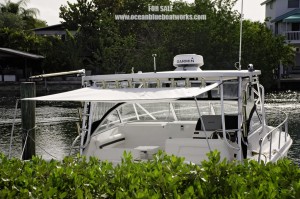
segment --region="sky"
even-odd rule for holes
[[[53,25],[58,24],[63,20],[59,18],[59,7],[62,5],[67,5],[67,0],[30,0],[31,1],[27,4],[27,8],[35,8],[39,9],[40,13],[41,14],[37,17],[40,19],[46,21],[48,25]],[[249,19],[253,21],[259,21],[263,22],[264,21],[265,11],[265,6],[263,6],[259,5],[265,0],[243,0],[244,3],[244,8],[243,10],[245,19]],[[236,6],[235,7],[236,10],[240,11],[241,7],[241,2],[242,0],[238,0],[238,2]],[[72,3],[77,2],[77,0],[68,0],[68,1]],[[188,0],[188,2],[193,2],[193,0]],[[4,0],[0,0],[0,2],[4,2]],[[12,2],[16,2],[16,0],[12,0]]]

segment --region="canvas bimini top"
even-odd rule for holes
[[[91,102],[124,102],[131,101],[129,102],[140,101],[169,101],[176,100],[181,98],[185,98],[194,97],[210,90],[219,86],[221,82],[220,81],[205,87],[179,88],[134,88],[112,89],[103,89],[95,87],[88,87],[74,90],[57,94],[50,95],[39,97],[29,98],[25,98],[21,100],[47,101],[68,101]]]

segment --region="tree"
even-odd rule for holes
[[[0,13],[1,18],[9,19],[12,21],[14,21],[10,19],[19,18],[21,18],[23,22],[21,26],[17,28],[30,29],[32,29],[38,27],[45,26],[46,22],[39,20],[36,18],[40,11],[36,8],[26,8],[27,4],[30,0],[20,0],[15,3],[10,0],[5,0],[5,3],[0,3]],[[15,28],[17,26],[12,26],[8,24],[6,24],[2,22],[3,25],[5,25],[4,27],[11,27]],[[15,19],[17,20],[13,22],[17,22],[21,20],[17,19]],[[5,23],[4,19],[3,20]]]
[[[3,47],[39,54],[42,54],[47,51],[46,47],[51,43],[45,38],[43,38],[34,34],[32,30],[28,31],[28,29],[32,29],[38,27],[46,25],[46,22],[36,19],[36,15],[39,13],[37,9],[33,8],[26,9],[26,7],[28,0],[21,0],[15,3],[9,0],[5,0],[5,2],[0,4],[0,46]]]
[[[23,20],[22,19],[19,15],[17,15],[10,13],[0,13],[0,28],[4,28],[17,29],[21,30],[24,26],[25,25]]]
[[[45,38],[37,36],[32,32],[25,31],[19,30],[18,31],[11,29],[7,28],[3,28],[1,29],[0,30],[0,45],[1,47],[10,48],[27,52],[35,53],[39,54],[43,52],[47,51],[47,46],[49,45],[49,41]]]
[[[11,13],[17,15],[19,15],[23,17],[36,17],[38,13],[39,15],[39,10],[35,8],[30,8],[26,9],[25,7],[27,6],[27,2],[29,2],[29,0],[19,0],[19,1],[15,3],[9,0],[5,0],[5,3],[0,3],[0,8],[1,12],[5,13],[6,12]]]
[[[180,1],[158,0],[119,0],[115,1],[95,0],[78,0],[77,3],[67,5],[60,8],[60,16],[68,27],[78,28],[78,33],[74,40],[83,51],[84,56],[87,57],[89,67],[99,73],[118,72],[129,72],[133,66],[136,70],[153,71],[152,62],[152,54],[157,54],[157,62],[158,70],[170,70],[172,67],[172,59],[176,54],[191,53],[196,53],[204,56],[205,64],[204,69],[234,69],[235,62],[238,62],[239,48],[239,40],[240,14],[232,9],[237,0],[197,0],[193,3],[188,3]],[[274,67],[277,66],[280,60],[289,61],[291,58],[290,47],[285,44],[282,38],[274,36],[262,23],[257,22],[245,21],[243,33],[242,66],[245,70],[248,63],[252,63],[264,72],[262,74],[269,74]],[[177,14],[206,15],[206,20],[202,21],[186,20],[188,21],[119,21],[115,20],[115,15],[120,14],[152,14],[148,10],[148,5],[173,5],[173,11],[164,14]],[[268,80],[268,78],[263,78],[263,80]]]
[[[253,64],[255,69],[262,70],[262,79],[263,84],[266,88],[270,88],[273,84],[273,79],[272,70],[278,67],[281,61],[285,64],[290,64],[293,59],[294,55],[293,51],[290,45],[286,44],[283,36],[274,36],[270,30],[263,24],[259,22],[253,22],[246,20],[243,27],[244,28],[243,37],[243,50],[242,48],[243,56],[242,63],[244,67],[251,63]]]

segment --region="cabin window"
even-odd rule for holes
[[[288,0],[288,8],[299,8],[299,0]]]

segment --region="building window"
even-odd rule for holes
[[[300,31],[300,23],[292,23],[292,31]]]
[[[270,5],[270,9],[273,9],[273,1],[271,1],[269,5]]]
[[[299,0],[288,0],[288,8],[299,8]]]

